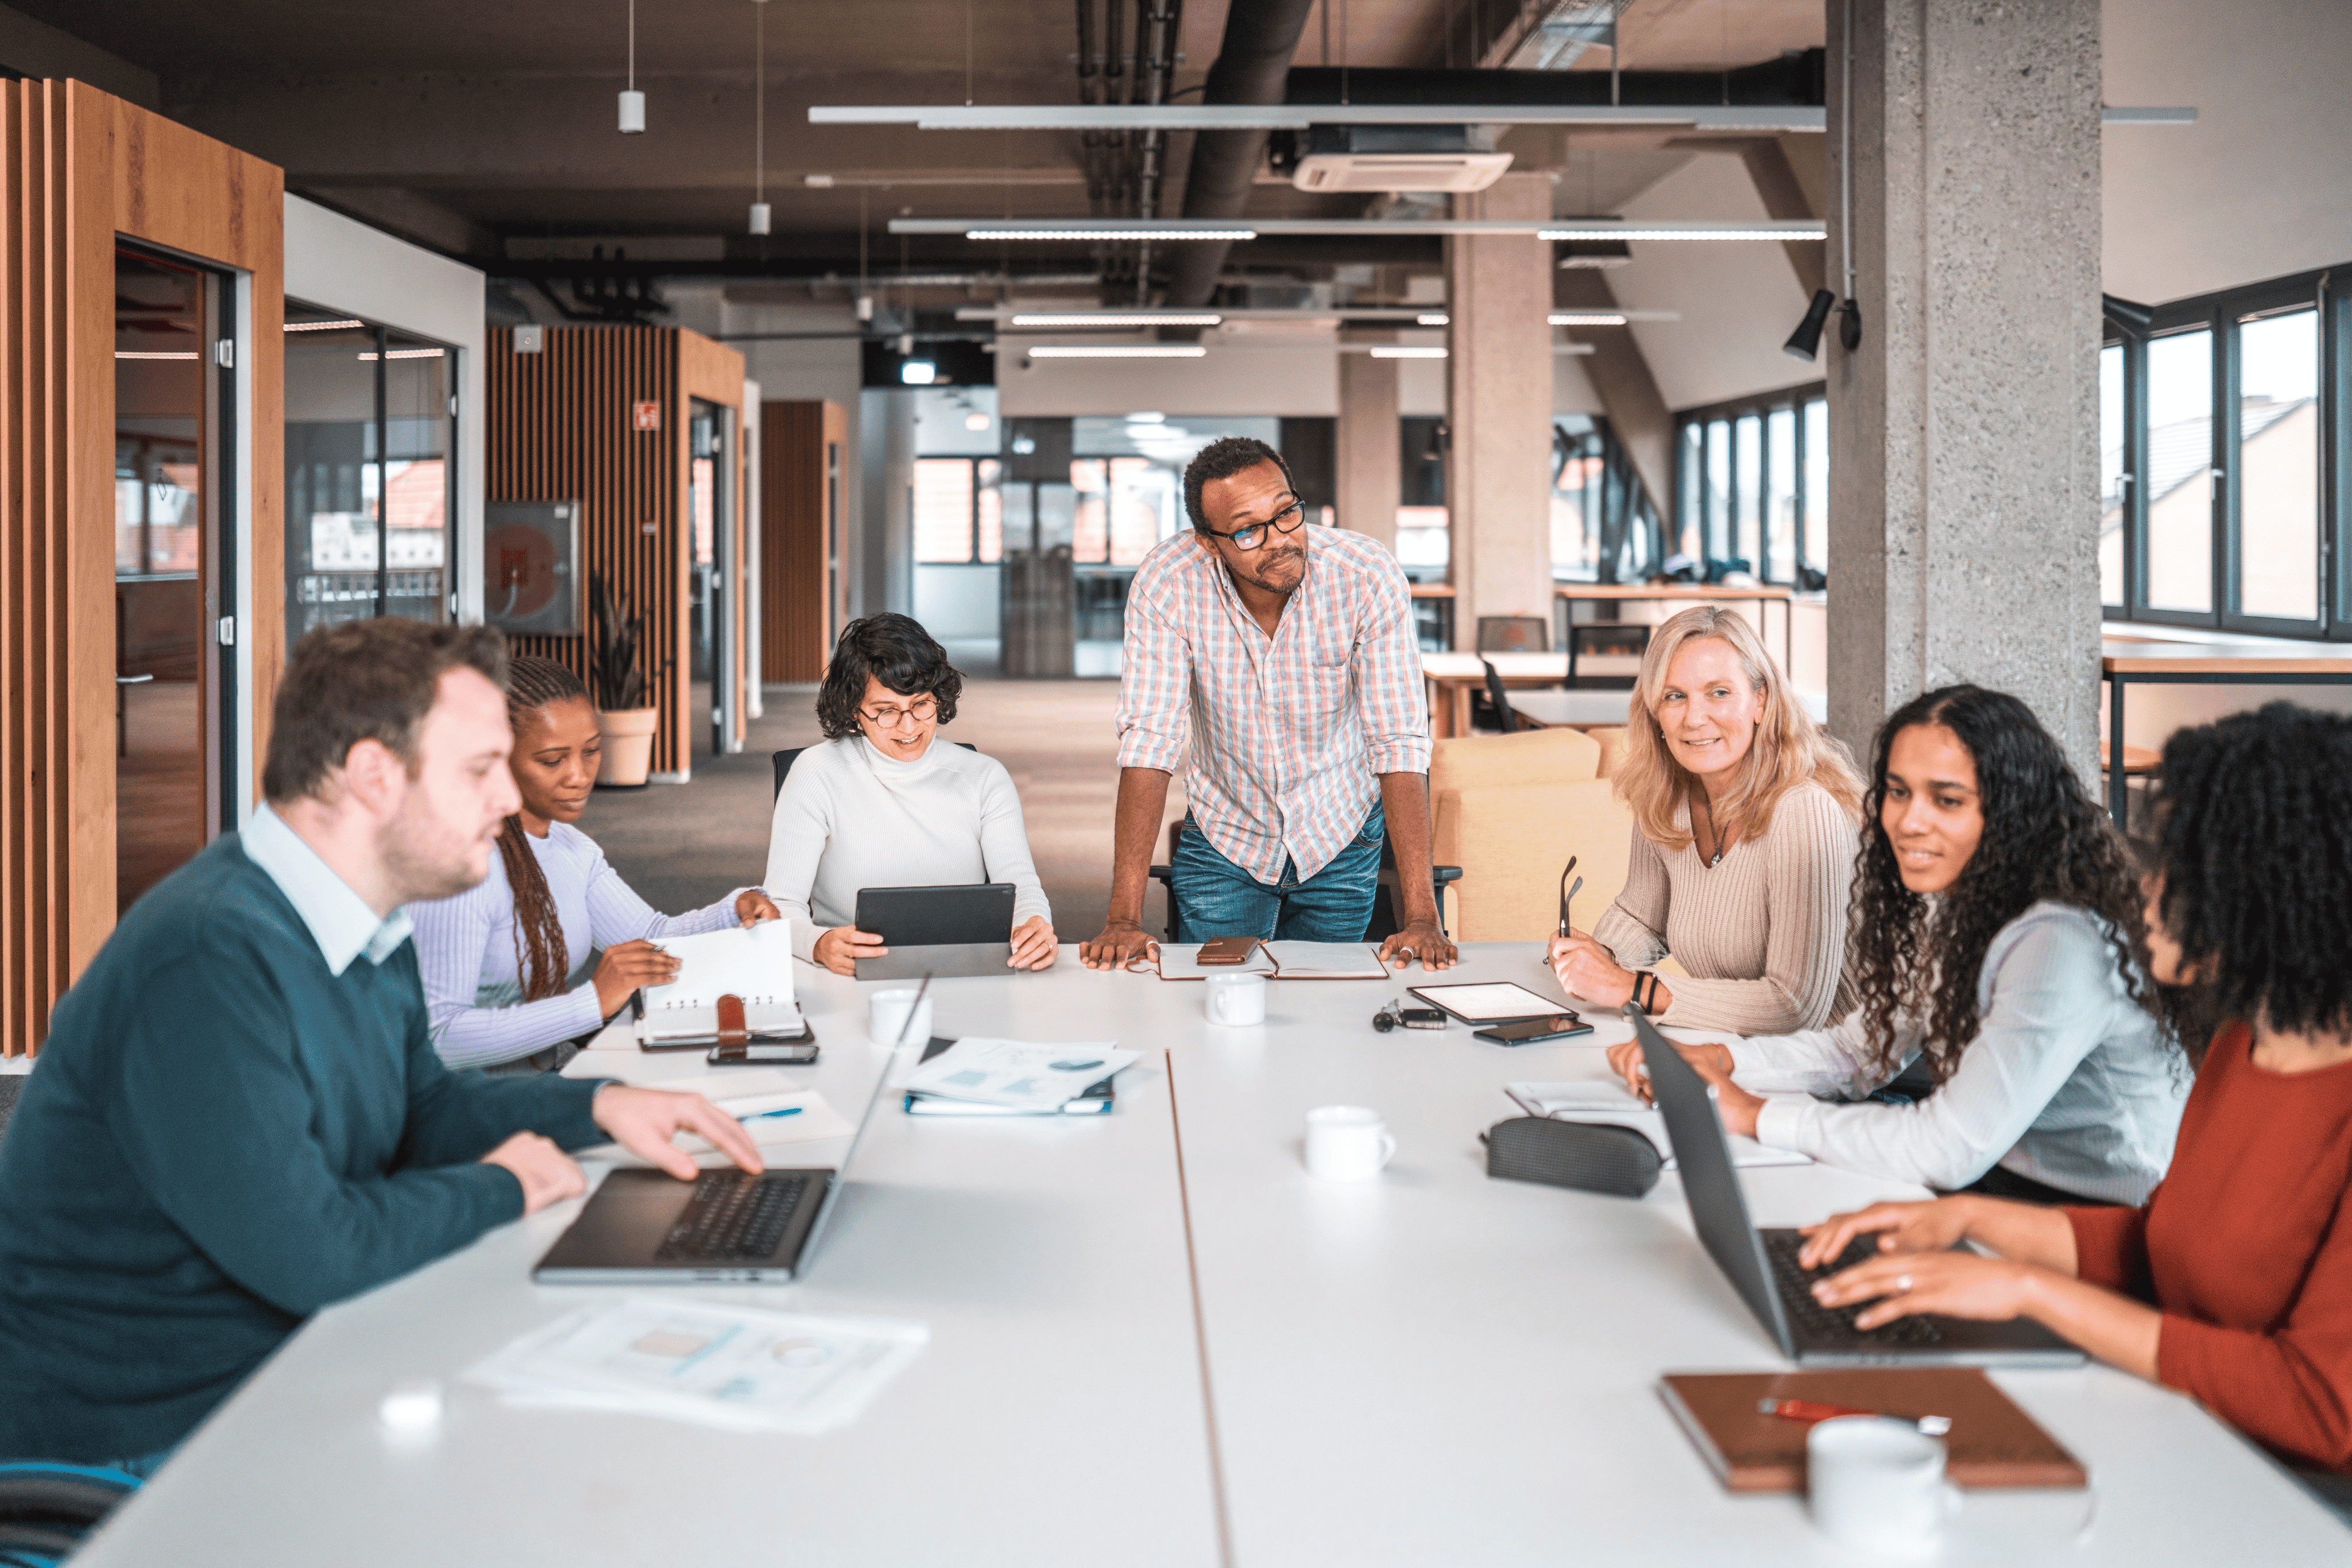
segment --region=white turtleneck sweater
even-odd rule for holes
[[[764,889],[793,924],[794,952],[812,962],[814,941],[827,930],[853,924],[857,893],[864,888],[1011,882],[1016,889],[1014,925],[1051,913],[1032,860],[1017,791],[1003,764],[935,736],[924,756],[909,763],[890,758],[859,736],[811,747],[797,758],[776,801]]]

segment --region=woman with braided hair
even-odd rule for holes
[[[1955,685],[1916,697],[1888,718],[1877,737],[1853,890],[1846,976],[1855,1005],[1830,1028],[1679,1048],[1713,1085],[1727,1129],[1849,1169],[1950,1191],[1964,1189],[2045,1203],[2140,1203],[2162,1178],[2171,1157],[2188,1075],[2148,970],[2139,880],[2126,845],[2030,708],[2009,694]],[[1908,1068],[1927,1092],[1898,1103],[1888,1086]],[[1637,1082],[1639,1051],[1616,1047],[1612,1066]]]
[[[584,811],[602,756],[595,711],[579,677],[551,660],[520,655],[510,660],[507,706],[515,737],[509,765],[521,798],[520,810],[504,820],[488,879],[457,897],[408,906],[437,1051],[448,1065],[520,1071],[561,1067],[572,1043],[595,1031],[641,987],[664,983],[674,976],[677,963],[651,941],[780,917],[776,905],[758,888],[740,889],[704,909],[676,916],[661,915],[626,886],[593,840],[572,825]]]

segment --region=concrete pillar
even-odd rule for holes
[[[1446,469],[1456,648],[1474,650],[1480,616],[1552,616],[1549,497],[1552,369],[1551,335],[1544,321],[1551,305],[1551,246],[1532,235],[1455,235],[1447,237],[1449,450]],[[1465,218],[1549,218],[1552,186],[1543,174],[1507,174],[1484,192],[1454,198],[1454,215]]]
[[[1828,0],[1830,287],[1860,300],[1864,338],[1852,355],[1836,347],[1836,319],[1824,338],[1831,447],[1828,665],[1832,729],[1861,754],[1885,713],[1923,690],[1960,680],[2011,691],[2032,706],[2088,779],[2095,779],[2099,605],[2095,554],[2101,218],[2100,0]],[[1840,211],[1843,127],[1851,116],[1853,217],[1847,233]],[[1849,241],[1855,275],[1850,290],[1842,277]],[[1851,93],[1844,84],[1848,22],[1852,28]]]
[[[1395,516],[1401,495],[1401,471],[1398,362],[1358,351],[1339,354],[1339,414],[1336,432],[1336,509],[1339,525],[1374,537],[1393,551],[1395,541]]]

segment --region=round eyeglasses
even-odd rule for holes
[[[1247,552],[1256,550],[1276,532],[1289,533],[1297,529],[1305,521],[1303,503],[1294,502],[1265,523],[1255,524],[1229,532],[1202,528],[1211,537],[1229,540],[1239,551]]]
[[[918,726],[930,722],[939,712],[935,698],[924,695],[906,706],[884,705],[872,709],[859,709],[861,716],[879,728],[893,729],[908,721]]]

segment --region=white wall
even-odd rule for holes
[[[1804,314],[1807,301],[1781,246],[1765,242],[1648,242],[1630,241],[1633,262],[1607,275],[1621,307],[1678,311],[1676,322],[1635,322],[1632,329],[1669,408],[1686,409],[1818,381],[1820,369],[1785,355],[1780,346]],[[1769,217],[1742,160],[1735,153],[1704,152],[1624,204],[1625,218],[1762,221]]]
[[[481,617],[483,503],[486,458],[483,352],[487,337],[483,274],[290,193],[285,197],[285,292],[289,297],[456,346],[457,361],[451,382],[459,398],[457,463],[457,508],[454,579],[461,620],[475,621]]]
[[[2109,128],[2104,134],[2104,287],[2110,294],[2154,304],[2352,260],[2352,5],[2343,0],[2241,0],[2221,8],[2201,0],[2105,0],[2103,9],[2105,101],[2116,106],[2194,106],[2200,120],[2190,127]]]

